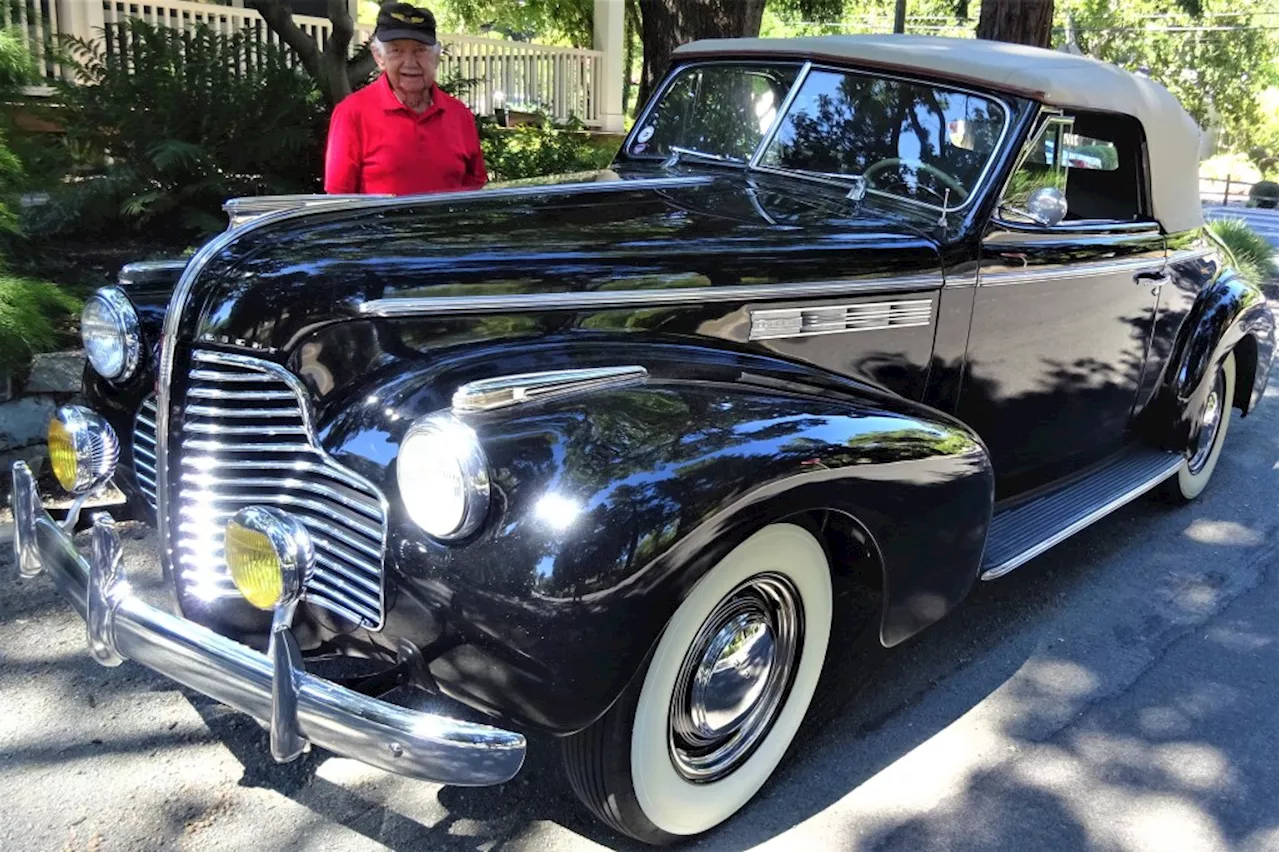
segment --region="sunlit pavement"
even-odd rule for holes
[[[1234,418],[1214,481],[1198,503],[1179,509],[1142,499],[995,584],[983,584],[960,611],[904,647],[852,661],[870,682],[831,722],[815,730],[743,815],[697,843],[699,849],[978,849],[1237,850],[1277,848],[1277,395],[1275,375],[1265,404],[1247,419]],[[47,578],[17,582],[7,545],[0,552],[0,787],[4,792],[0,849],[539,849],[636,848],[593,824],[566,789],[553,744],[535,742],[522,776],[501,788],[464,790],[413,782],[315,753],[287,767],[272,764],[259,726],[128,663],[109,671],[88,660],[82,623],[56,599]],[[157,582],[149,537],[127,539],[127,558],[142,584]]]

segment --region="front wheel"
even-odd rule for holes
[[[1168,481],[1166,493],[1177,502],[1188,502],[1198,497],[1207,485],[1214,471],[1227,434],[1234,397],[1236,372],[1234,354],[1230,352],[1215,373],[1211,389],[1200,417],[1194,448],[1175,476]]]
[[[668,623],[642,677],[597,723],[563,741],[563,757],[572,787],[581,800],[605,823],[641,841],[658,844],[707,831],[739,811],[767,781],[789,747],[814,695],[826,653],[832,618],[832,586],[826,552],[812,534],[794,524],[779,523],[761,529],[733,550],[698,582]]]

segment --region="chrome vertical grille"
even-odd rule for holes
[[[144,400],[135,417],[132,444],[133,463],[135,476],[140,492],[153,510],[157,507],[156,484],[156,397],[152,395]]]
[[[171,474],[179,479],[175,566],[187,591],[208,600],[237,594],[225,566],[223,551],[224,524],[237,510],[252,505],[276,506],[293,514],[307,527],[315,546],[316,567],[303,597],[308,601],[372,629],[381,628],[383,612],[382,554],[384,543],[385,515],[382,495],[372,484],[334,462],[315,442],[305,390],[294,375],[278,365],[248,357],[209,352],[194,353],[177,462]]]

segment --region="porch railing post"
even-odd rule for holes
[[[55,41],[58,35],[67,34],[90,42],[104,37],[106,22],[103,0],[55,0],[57,25],[59,32],[50,34]],[[62,73],[64,79],[70,80],[74,79],[74,70],[64,67]]]
[[[598,67],[601,72],[599,80],[591,80],[598,103],[595,113],[604,131],[621,132],[624,126],[623,94],[624,84],[624,71],[625,7],[624,0],[594,0],[593,13],[594,49],[604,53]]]

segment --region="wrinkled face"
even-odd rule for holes
[[[375,59],[379,68],[385,73],[393,90],[407,94],[417,94],[423,92],[435,82],[439,59],[437,48],[411,39],[397,39],[386,43],[381,52],[375,51]]]

